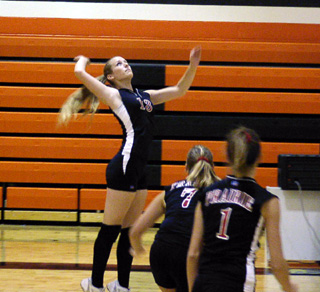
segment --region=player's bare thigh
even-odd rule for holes
[[[145,206],[145,204],[147,196],[147,190],[145,189],[143,190],[138,190],[134,199],[132,202],[130,207],[123,221],[122,227],[124,228],[131,227],[138,218],[142,213]]]
[[[121,191],[108,188],[107,191],[105,206],[104,212],[103,223],[107,225],[121,225],[125,228],[126,227],[130,227],[133,223],[139,216],[143,210],[146,199],[147,194],[147,190],[141,190],[134,192]]]

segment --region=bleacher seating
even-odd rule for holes
[[[175,84],[186,69],[191,48],[199,44],[203,47],[202,60],[192,87],[185,97],[157,106],[156,119],[156,130],[148,168],[149,191],[147,204],[167,185],[185,177],[184,162],[189,148],[198,143],[206,145],[213,151],[217,174],[222,177],[229,173],[226,163],[224,138],[229,129],[240,124],[253,128],[261,135],[263,154],[256,180],[263,186],[277,186],[277,158],[279,154],[320,154],[320,43],[320,32],[317,25],[307,24],[195,22],[73,19],[27,18],[1,17],[0,36],[0,193],[1,223],[24,222],[56,222],[70,224],[99,223],[104,206],[105,190],[105,168],[121,144],[121,128],[106,105],[101,105],[99,112],[92,118],[80,116],[67,127],[58,128],[56,124],[59,109],[70,93],[81,85],[73,73],[74,63],[73,58],[80,54],[90,57],[91,63],[87,71],[96,76],[101,75],[105,60],[115,55],[121,55],[129,61],[135,74],[134,85],[141,89],[158,88]]]

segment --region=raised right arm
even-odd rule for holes
[[[77,62],[74,71],[75,75],[83,84],[86,87],[103,103],[109,106],[112,110],[116,109],[122,104],[121,97],[118,90],[114,88],[105,85],[94,77],[85,71],[87,66],[90,62],[89,58],[80,55],[73,59]]]

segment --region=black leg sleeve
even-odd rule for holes
[[[95,287],[99,288],[103,288],[103,280],[107,262],[110,254],[111,249],[113,244],[116,240],[119,233],[121,229],[120,225],[109,226],[109,225],[102,224],[101,228],[96,239],[94,246],[93,266],[92,273],[92,283]]]
[[[125,288],[129,288],[129,282],[130,272],[132,264],[133,258],[129,253],[130,245],[131,247],[130,242],[128,232],[129,234],[129,228],[126,228],[121,230],[121,232],[117,248],[118,278],[119,284],[123,287]]]

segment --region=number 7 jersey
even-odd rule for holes
[[[191,236],[193,223],[194,212],[197,202],[197,193],[198,189],[193,186],[192,182],[185,180],[174,182],[170,187],[166,187],[165,192],[165,199],[166,209],[165,218],[162,223],[159,230],[156,235],[155,240],[161,241],[171,245],[188,248]]]

